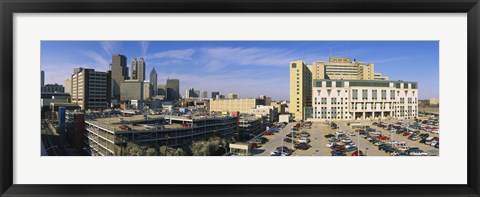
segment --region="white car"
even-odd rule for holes
[[[416,151],[410,152],[409,155],[414,156],[428,156],[428,153],[426,152],[420,151],[422,150],[418,150]]]
[[[337,145],[336,143],[330,143],[326,144],[326,147],[330,148]]]
[[[308,143],[311,141],[309,139],[305,137],[301,137],[298,141],[300,143]]]
[[[439,129],[435,129],[430,132],[432,133],[439,133]]]
[[[347,133],[349,134],[347,135],[354,136],[356,135],[355,132],[351,131]]]
[[[432,141],[430,145],[433,146],[434,146],[439,142],[435,141]]]
[[[337,132],[336,130],[336,135],[346,134],[345,133],[345,132],[338,130]]]
[[[389,131],[392,133],[397,132],[397,129],[393,128]]]
[[[352,142],[352,140],[347,138],[345,139],[344,139],[341,141],[345,143]]]

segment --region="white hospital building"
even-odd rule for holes
[[[315,121],[336,120],[383,119],[412,119],[418,116],[418,86],[417,82],[377,80],[341,80],[319,79],[312,80],[312,105],[311,114],[308,114],[306,119]]]

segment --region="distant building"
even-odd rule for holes
[[[41,92],[58,92],[62,93],[65,92],[65,89],[63,85],[60,85],[56,83],[54,84],[48,84],[44,86],[41,88]]]
[[[180,83],[178,79],[167,79],[166,86],[167,100],[176,100],[180,99],[180,93],[179,91],[180,87]]]
[[[429,104],[432,105],[439,105],[439,98],[430,98],[429,100]]]
[[[95,110],[108,108],[110,102],[111,94],[111,71],[105,72],[100,72],[93,69],[77,68],[79,69],[75,69],[76,73],[71,76],[72,86],[71,95],[72,103],[79,105],[81,109],[86,110],[90,109]]]
[[[131,80],[135,80],[142,81],[142,83],[145,79],[145,73],[146,65],[143,57],[139,57],[141,58],[137,61],[136,57],[135,59],[134,57],[131,64]]]
[[[202,94],[201,98],[208,98],[208,92],[207,91],[203,91]]]
[[[134,79],[135,80],[126,80],[122,83],[121,84],[121,89],[120,87],[121,92],[121,96],[120,97],[121,101],[134,100],[143,100],[144,98],[144,83],[143,81],[139,81]]]
[[[65,91],[63,92],[68,93],[70,94],[71,92],[72,83],[71,85],[72,82],[70,78],[65,80],[64,81],[64,89]]]
[[[187,89],[185,94],[185,98],[199,98],[200,96],[199,92],[201,91],[199,90],[195,90],[194,88],[190,88],[188,89]]]
[[[44,87],[45,83],[45,75],[43,70],[41,70],[41,88]]]
[[[143,84],[143,99],[150,99],[152,97],[151,94],[151,83],[148,81],[144,81]]]
[[[152,67],[152,71],[150,73],[150,82],[151,96],[153,97],[157,96],[158,92],[157,81],[157,74],[154,67],[153,69]]]
[[[256,109],[257,104],[258,105],[263,105],[265,104],[265,100],[257,98],[253,98],[255,99],[217,99],[215,100],[211,99],[210,102],[210,111],[213,112],[232,112],[237,111],[243,113],[251,112],[252,109]]]
[[[118,100],[120,99],[120,87],[121,83],[128,79],[128,73],[127,60],[126,56],[119,54],[113,54],[112,57],[111,69],[112,75],[111,89],[112,91],[111,96]]]
[[[228,97],[226,98],[231,99],[237,99],[238,98],[238,94],[232,93],[228,94]]]
[[[211,96],[212,99],[216,99],[218,95],[219,97],[220,93],[218,92],[213,92],[212,91]]]
[[[163,96],[165,97],[167,93],[166,92],[166,84],[159,84],[157,90],[157,95]]]

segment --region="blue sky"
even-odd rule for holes
[[[417,81],[419,85],[419,99],[426,99],[439,96],[439,45],[437,41],[41,41],[41,69],[45,71],[45,84],[56,83],[62,84],[73,72],[73,68],[78,67],[93,68],[99,71],[105,71],[109,69],[112,54],[118,53],[126,55],[129,64],[134,57],[145,57],[147,80],[153,67],[158,72],[158,84],[164,84],[167,78],[176,78],[180,79],[181,94],[184,95],[186,89],[191,87],[205,91],[219,91],[223,94],[238,93],[240,98],[248,98],[263,95],[271,96],[275,100],[289,100],[289,61],[294,60],[302,60],[309,64],[319,60],[328,61],[328,57],[349,57],[358,61],[375,64],[375,72],[380,72],[394,80]]]

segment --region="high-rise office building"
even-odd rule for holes
[[[202,94],[201,98],[208,98],[208,92],[207,91],[203,91]]]
[[[121,101],[136,100],[143,100],[145,95],[144,92],[145,85],[144,82],[136,80],[131,80],[133,79],[129,80],[125,80],[122,84],[121,82]]]
[[[45,75],[43,70],[41,70],[41,88],[44,87],[45,83]]]
[[[157,89],[158,91],[157,90],[157,95],[165,96],[163,97],[166,98],[166,93],[167,95],[166,88],[166,84],[159,84]]]
[[[112,56],[111,71],[111,79],[112,77],[111,88],[112,92],[111,94],[115,99],[119,100],[120,98],[120,87],[121,83],[128,79],[128,73],[127,60],[126,56],[119,54],[113,54]]]
[[[166,86],[167,100],[176,100],[180,99],[180,93],[179,91],[180,83],[178,79],[167,79]]]
[[[152,71],[150,73],[150,82],[151,96],[154,97],[156,96],[158,92],[157,81],[157,74],[154,67],[153,69],[152,67]]]
[[[218,95],[219,97],[220,93],[218,92],[213,92],[212,91],[211,96],[212,99],[216,99]]]
[[[142,83],[145,79],[145,73],[146,65],[143,57],[139,57],[141,58],[138,60],[135,58],[133,58],[131,65],[131,79],[134,80],[142,81]]]
[[[200,90],[195,90],[194,88],[190,88],[188,89],[187,89],[185,94],[185,98],[199,98],[200,96]]]
[[[299,60],[290,62],[290,104],[289,111],[295,116],[295,120],[303,120],[304,118],[307,107],[311,107],[311,102],[312,96],[311,98],[312,91],[311,93],[312,85],[312,73],[309,67],[302,61]]]
[[[108,104],[110,103],[111,93],[111,71],[103,72],[99,72],[92,69],[79,68],[74,70],[77,72],[71,76],[72,86],[71,95],[72,103],[75,103],[79,105],[81,109],[86,110],[90,109],[93,110],[104,109],[108,108]]]

